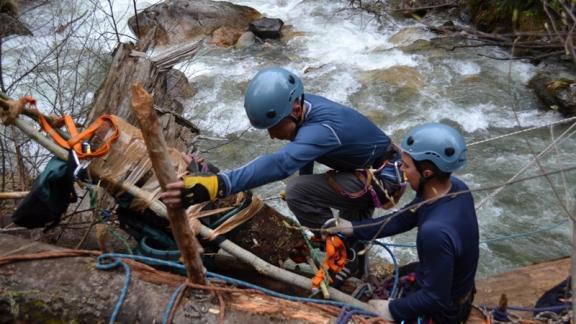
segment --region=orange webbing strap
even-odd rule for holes
[[[59,133],[55,131],[52,127],[46,120],[43,115],[39,114],[39,118],[40,124],[43,130],[52,137],[55,142],[64,148],[74,150],[79,158],[99,157],[105,155],[109,150],[111,145],[120,136],[120,131],[117,124],[114,120],[111,115],[105,115],[101,116],[85,130],[79,133],[72,119],[69,115],[65,115],[64,118],[65,124],[70,134],[71,138],[67,140],[62,137]],[[114,129],[114,133],[101,145],[97,149],[90,152],[83,152],[81,141],[92,136],[99,127],[106,121],[110,123]]]
[[[324,280],[326,274],[329,270],[333,273],[337,273],[342,270],[345,266],[347,261],[347,249],[345,244],[343,240],[337,235],[329,235],[326,240],[326,256],[323,263],[321,268],[317,271],[315,276],[312,280],[312,288],[317,289]],[[332,280],[329,276],[329,282],[332,282]]]

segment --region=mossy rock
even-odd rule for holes
[[[543,10],[539,1],[527,0],[518,0],[502,1],[490,0],[486,1],[480,0],[466,0],[465,4],[468,8],[474,25],[481,31],[492,33],[506,33],[515,31],[522,32],[535,32],[544,30],[544,24],[547,20],[547,15]]]
[[[530,80],[529,85],[534,91],[546,109],[557,111],[567,117],[576,115],[576,80],[565,78],[559,78],[553,74],[541,73]]]

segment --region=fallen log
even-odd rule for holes
[[[0,200],[16,199],[20,199],[25,197],[29,192],[30,191],[23,191],[19,192],[0,192]]]
[[[85,251],[84,256],[32,260],[15,262],[0,266],[0,323],[25,322],[102,322],[110,317],[124,283],[125,275],[122,271],[98,271],[94,266],[96,251]],[[279,299],[248,290],[223,287],[222,291],[212,290],[223,296],[224,304],[219,305],[219,298],[208,290],[191,289],[176,310],[174,317],[174,323],[200,322],[205,323],[216,323],[223,314],[225,322],[240,323],[300,323],[304,322],[327,323],[338,315],[338,308],[298,303]],[[166,311],[169,299],[175,290],[187,278],[172,274],[164,274],[160,283],[149,279],[162,273],[141,264],[129,263],[134,275],[131,280],[125,301],[116,321],[124,323],[160,323]],[[75,251],[23,239],[12,235],[0,234],[0,260],[10,255],[31,256],[40,251],[56,253],[66,251]]]
[[[280,281],[305,289],[310,289],[310,279],[306,278],[270,264],[260,258],[256,255],[242,248],[229,240],[224,239],[219,243],[219,247],[243,262],[251,265],[260,273]],[[153,211],[156,215],[167,218],[167,211],[165,206],[157,200],[151,199],[150,193],[138,187],[119,180],[113,175],[108,172],[104,172],[98,173],[97,168],[93,175],[105,183],[129,193],[133,196],[149,202],[148,208]],[[63,160],[67,160],[67,152],[56,144],[38,132],[31,126],[20,118],[17,118],[13,124],[20,129],[31,138]],[[327,289],[332,299],[338,301],[369,311],[374,311],[371,306],[356,299],[334,288]],[[210,239],[214,236],[211,229],[197,222],[196,232],[203,238]]]

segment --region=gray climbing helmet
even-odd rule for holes
[[[464,139],[460,132],[450,126],[439,123],[428,123],[417,127],[408,133],[400,145],[403,151],[409,155],[413,160],[418,161],[428,160],[435,164],[442,172],[451,173],[465,165],[467,159],[466,156],[467,147]]]
[[[255,128],[262,129],[267,129],[272,127],[279,123],[284,118],[289,116],[292,112],[293,103],[301,97],[303,93],[303,85],[301,79],[293,73],[283,68],[276,67],[260,70],[250,82],[245,94],[244,106],[250,122]]]

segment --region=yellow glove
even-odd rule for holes
[[[186,206],[208,201],[214,201],[219,196],[223,196],[224,192],[223,184],[217,175],[210,173],[198,173],[183,177],[184,189],[182,189],[182,201]]]

